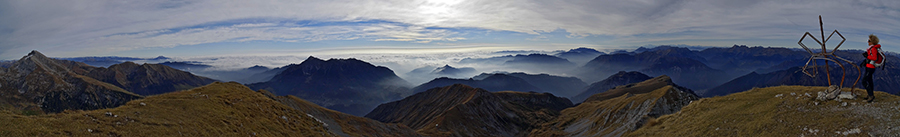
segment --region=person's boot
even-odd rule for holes
[[[868,103],[872,103],[874,100],[874,96],[867,96],[866,99]]]

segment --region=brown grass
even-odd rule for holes
[[[858,134],[848,134],[852,136],[869,136],[869,134],[877,136],[894,135],[900,134],[900,129],[896,129],[900,124],[900,112],[897,108],[900,103],[900,97],[882,92],[876,92],[876,103],[867,103],[860,99],[852,100],[844,100],[848,106],[842,106],[843,102],[833,101],[818,101],[814,99],[817,91],[824,91],[826,87],[786,86],[777,86],[779,87],[757,88],[743,92],[729,95],[698,100],[683,108],[680,112],[659,117],[657,124],[650,124],[625,136],[830,136],[843,135],[835,132],[845,132],[858,127],[862,132]],[[782,97],[774,97],[780,93]],[[806,96],[807,92],[812,96]]]
[[[323,128],[321,124],[304,113],[286,106],[253,91],[238,83],[221,83],[217,82],[209,85],[189,90],[169,93],[131,101],[124,105],[116,108],[87,111],[67,111],[63,113],[33,116],[25,116],[9,111],[0,111],[0,136],[334,136]],[[106,115],[106,111],[113,115]]]

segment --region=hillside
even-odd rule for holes
[[[67,111],[63,113],[33,116],[18,115],[8,111],[0,111],[0,126],[4,127],[0,132],[0,136],[336,136],[325,129],[325,125],[318,121],[316,117],[277,102],[238,83],[221,83],[217,82],[209,85],[189,90],[169,93],[131,101],[126,104],[116,108],[85,111]]]
[[[900,97],[883,92],[876,92],[876,99],[874,103],[866,103],[862,100],[824,101],[816,101],[815,96],[817,91],[824,91],[827,87],[785,86],[776,86],[778,87],[757,88],[742,92],[724,96],[705,98],[694,102],[687,106],[682,108],[680,112],[659,117],[646,126],[625,136],[842,136],[846,135],[855,136],[891,136],[900,135],[900,107]],[[855,92],[864,92],[862,89]]]
[[[159,64],[138,64],[131,62],[112,65],[107,68],[96,68],[92,67],[86,68],[82,68],[89,72],[82,74],[101,81],[115,85],[129,91],[142,95],[152,95],[170,92],[180,90],[184,90],[205,85],[217,81],[209,78],[197,76],[190,73]]]
[[[447,87],[436,88],[410,96],[401,100],[380,105],[365,117],[388,123],[399,123],[410,127],[425,135],[432,136],[526,136],[530,130],[536,127],[541,123],[548,121],[559,115],[559,110],[573,105],[568,99],[556,97],[551,94],[542,93],[505,91],[492,93],[480,88],[475,88],[460,84],[455,84]]]
[[[580,103],[589,97],[595,94],[601,93],[615,87],[632,83],[635,83],[647,80],[653,78],[644,74],[639,72],[633,71],[629,72],[621,71],[601,81],[597,82],[591,84],[587,87],[580,93],[570,99],[575,103]]]
[[[83,110],[87,110],[107,108],[119,106],[131,100],[141,98],[141,96],[127,91],[111,84],[105,83],[89,77],[77,74],[76,72],[84,72],[75,66],[89,66],[83,63],[62,60],[58,60],[49,58],[37,51],[33,51],[14,63],[9,67],[0,72],[0,105],[0,109],[5,110],[9,110],[15,113],[20,113],[37,114],[47,112],[61,112],[68,109]]]
[[[638,83],[620,86],[609,91],[594,95],[584,102],[577,106],[563,110],[560,116],[551,121],[545,123],[539,128],[532,130],[530,136],[540,137],[547,136],[620,136],[641,127],[649,122],[654,118],[667,114],[675,113],[699,97],[673,84],[669,78],[665,76],[661,76]]]

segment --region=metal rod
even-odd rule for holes
[[[828,85],[830,87],[832,83],[831,77],[830,76],[829,65],[827,61],[825,63],[825,68]],[[827,53],[826,46],[827,40],[823,40],[821,44],[822,50],[821,54],[823,54],[825,58],[827,58],[829,57],[825,54]],[[825,38],[824,33],[823,21],[821,15],[819,16],[820,26],[821,38]]]

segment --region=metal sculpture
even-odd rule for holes
[[[846,38],[835,29],[826,39],[824,32],[823,24],[821,14],[819,17],[821,35],[824,40],[820,40],[815,38],[810,32],[806,32],[797,43],[802,47],[811,55],[805,66],[803,67],[802,72],[811,77],[816,77],[818,71],[818,67],[814,67],[813,68],[813,74],[806,70],[810,67],[809,65],[812,61],[813,66],[817,66],[817,63],[813,60],[819,60],[817,59],[825,60],[825,70],[829,88],[825,93],[830,93],[826,99],[834,99],[834,98],[843,86],[846,75],[846,71],[844,65],[840,62],[838,60],[846,62],[852,66],[856,67],[858,73],[857,78],[850,90],[852,92],[855,88],[857,83],[858,83],[862,73],[859,66],[853,65],[854,63],[835,54],[840,46],[846,41]],[[828,61],[834,62],[841,67],[843,73],[841,77],[841,81],[838,87],[832,87],[832,82],[830,74],[828,65]],[[821,52],[815,53],[802,43],[807,36],[814,40],[821,46],[822,50]],[[843,39],[841,41],[832,51],[828,52],[825,45],[835,33]]]

